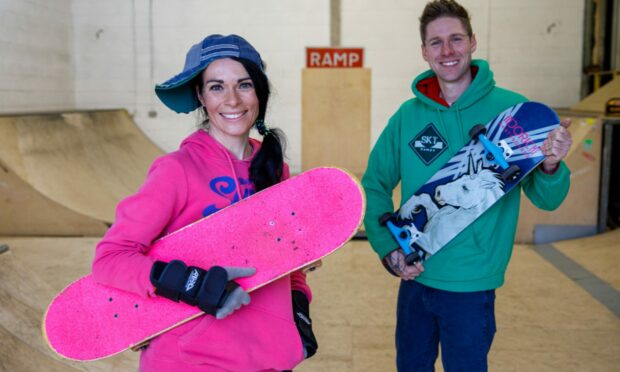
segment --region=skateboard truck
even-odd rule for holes
[[[134,345],[130,346],[129,349],[134,352],[138,352],[145,348],[150,344],[151,340],[149,339],[150,340],[146,340]]]
[[[301,269],[304,274],[306,274],[314,271],[322,266],[322,260],[318,260],[306,266]]]
[[[513,181],[517,179],[521,172],[519,166],[515,165],[509,165],[506,160],[512,156],[513,151],[507,143],[503,140],[498,143],[500,144],[495,144],[486,137],[486,126],[479,124],[471,128],[469,132],[470,137],[474,140],[478,140],[483,146],[486,160],[494,164],[498,165],[504,170],[501,175],[504,182]]]
[[[405,252],[405,261],[407,265],[412,265],[423,260],[423,253],[421,254],[416,250],[411,248],[411,244],[420,238],[421,234],[412,223],[407,229],[397,226],[393,221],[396,215],[393,213],[386,213],[380,217],[379,221],[381,225],[386,226],[395,238],[400,247]]]

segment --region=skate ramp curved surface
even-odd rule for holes
[[[47,346],[42,336],[41,325],[46,307],[56,294],[74,278],[84,274],[89,270],[91,257],[96,238],[0,238],[0,243],[7,243],[10,248],[7,252],[0,254],[0,303],[0,371],[128,371],[137,369],[138,353],[128,353],[112,358],[88,364],[74,362],[60,358]]]
[[[608,100],[612,98],[620,98],[620,77],[616,77],[610,81],[575,105],[571,107],[571,110],[576,111],[594,112],[601,114],[605,112],[605,107]]]
[[[142,133],[125,110],[104,110],[58,113],[0,116],[0,165],[2,169],[2,186],[7,187],[14,185],[11,192],[6,192],[0,206],[6,212],[18,209],[43,210],[53,205],[66,213],[58,212],[58,221],[63,220],[61,214],[68,218],[67,225],[78,216],[87,225],[104,225],[104,229],[113,222],[115,208],[120,200],[136,191],[143,181],[152,161],[163,152]],[[21,230],[14,233],[22,234],[32,225],[31,230],[35,231],[35,219],[27,219],[34,213],[15,213],[10,216],[3,216],[3,220],[10,217],[13,225],[22,225]],[[8,236],[12,231],[1,231]],[[94,226],[86,230],[98,230]],[[19,194],[23,198],[18,204]],[[0,229],[10,230],[8,226]]]

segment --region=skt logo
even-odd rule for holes
[[[421,149],[430,148],[436,149],[440,150],[443,149],[444,144],[440,139],[439,137],[435,136],[422,136],[420,140],[416,141],[415,146],[416,147]]]
[[[447,147],[447,143],[443,137],[439,133],[436,129],[433,123],[429,123],[415,138],[410,141],[409,145],[425,164],[428,165],[434,161],[439,155],[445,151]]]

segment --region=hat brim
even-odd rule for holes
[[[155,91],[159,99],[168,107],[172,110],[178,113],[189,113],[201,106],[194,90],[190,83],[192,79],[203,71],[205,67],[202,67],[190,73],[186,72],[178,75],[161,84],[157,84],[155,87]]]

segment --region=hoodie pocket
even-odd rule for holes
[[[292,319],[292,310],[289,280],[287,276],[285,284],[276,282],[253,293],[251,303],[225,319],[217,320],[211,316],[205,316],[195,328],[180,337],[178,345],[181,359],[187,364],[205,364],[235,371],[252,371],[268,369],[285,370],[292,369],[303,360],[303,349],[297,329]],[[266,306],[265,299],[271,300],[270,306]]]

